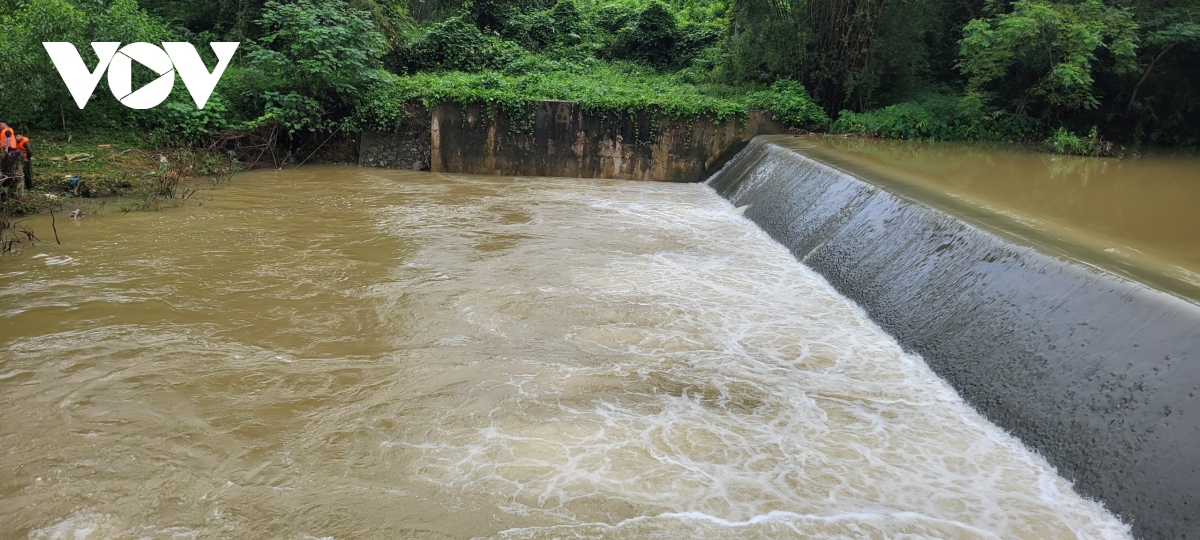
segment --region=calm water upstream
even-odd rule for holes
[[[940,207],[984,227],[1014,237],[1048,251],[1120,274],[1200,303],[1200,158],[1194,155],[1156,156],[1121,159],[1061,156],[995,146],[860,139],[777,137],[773,139],[894,191]]]
[[[186,208],[57,222],[63,246],[41,245],[0,263],[0,538],[73,539],[148,538],[962,538],[1126,538],[1127,529],[1098,505],[1082,499],[1038,457],[973,412],[931,371],[706,186],[603,181],[466,177],[343,168],[247,173]],[[39,218],[31,225],[46,239],[50,222]]]

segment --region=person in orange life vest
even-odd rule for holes
[[[29,147],[29,138],[23,135],[17,134],[15,139],[14,149],[21,151],[24,155],[26,161],[23,168],[25,189],[29,190],[33,189],[31,165],[31,151]]]
[[[13,148],[15,141],[15,135],[13,130],[4,120],[0,120],[0,152],[6,153]]]
[[[28,146],[29,138],[18,133],[15,137],[15,142],[13,145],[13,150],[20,150],[25,156],[26,160],[29,160],[31,156],[30,151]]]

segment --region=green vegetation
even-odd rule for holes
[[[229,179],[240,166],[229,154],[185,147],[165,147],[152,152],[144,149],[161,146],[161,142],[134,134],[118,132],[106,135],[92,133],[79,136],[72,134],[49,131],[40,133],[38,147],[32,161],[35,191],[27,196],[10,198],[0,203],[0,214],[31,214],[53,209],[80,208],[80,199],[99,197],[128,196],[115,207],[120,210],[149,209],[182,202],[194,194],[196,185],[215,184]],[[91,214],[95,205],[82,205]]]
[[[1064,128],[1059,128],[1056,132],[1043,142],[1044,148],[1049,152],[1089,156],[1111,155],[1112,151],[1112,144],[1099,138],[1098,130],[1094,128],[1085,136],[1080,136],[1068,131]]]
[[[800,85],[782,80],[768,89],[751,91],[723,85],[694,85],[638,64],[623,62],[562,62],[527,57],[528,65],[504,71],[418,73],[410,76],[383,75],[375,92],[368,97],[364,119],[373,120],[372,127],[388,129],[405,117],[405,109],[397,106],[418,99],[427,107],[445,102],[494,104],[514,117],[525,116],[533,102],[540,100],[569,100],[578,102],[584,111],[599,114],[633,114],[646,110],[658,110],[673,118],[694,118],[705,113],[723,119],[740,115],[751,109],[770,109],[776,111],[782,120],[796,127],[813,130],[825,128],[830,122],[824,111],[814,104]]]
[[[1100,104],[1094,77],[1099,73],[1132,74],[1136,68],[1136,26],[1129,11],[1107,6],[1098,0],[1087,0],[1078,4],[1055,4],[1042,0],[1023,0],[1012,3],[1012,12],[970,21],[962,32],[960,69],[967,77],[968,89],[972,92],[992,92],[1000,99],[1016,103],[1016,113],[1030,110],[1040,117],[1051,117],[1056,114],[1097,109]],[[1105,59],[1097,58],[1101,51],[1107,52]]]
[[[44,0],[14,1],[0,2],[0,52],[6,60],[0,63],[0,80],[4,81],[6,96],[2,111],[11,125],[27,129],[70,129],[109,130],[159,128],[165,125],[157,113],[127,109],[112,98],[104,81],[85,111],[78,109],[41,44],[48,41],[67,41],[76,44],[88,65],[95,66],[95,56],[88,44],[93,41],[152,42],[174,39],[175,35],[165,21],[144,12],[134,0],[113,0],[102,7],[100,2],[74,2],[67,0]],[[172,94],[171,102],[187,99],[181,88]],[[138,73],[134,85],[151,80],[148,73]]]
[[[301,130],[322,131],[337,128],[354,128],[350,115],[353,105],[374,85],[385,43],[365,12],[353,11],[342,1],[296,0],[290,4],[270,0],[266,5],[259,23],[264,33],[248,54],[250,68],[241,74],[243,87],[265,114],[258,120],[276,120],[292,132]]]
[[[1045,123],[1034,117],[1016,114],[1003,110],[984,110],[979,101],[948,94],[924,94],[911,100],[864,112],[843,111],[830,130],[835,133],[854,133],[895,139],[981,141],[1013,141],[1022,142],[1039,139],[1038,135],[1045,132]]]
[[[713,65],[716,71],[734,79],[753,80],[787,77],[803,83],[829,112],[840,110],[834,130],[890,137],[935,139],[1040,141],[1062,129],[1079,134],[1091,129],[1120,144],[1152,144],[1196,147],[1200,140],[1200,7],[1196,0],[890,0],[801,0],[788,1],[733,0],[732,29]]]
[[[0,0],[0,52],[6,60],[0,67],[9,94],[3,115],[25,131],[140,133],[147,145],[206,146],[231,134],[270,131],[295,148],[299,139],[367,128],[390,129],[405,121],[416,102],[428,107],[444,102],[492,104],[515,119],[528,114],[534,101],[545,99],[573,100],[594,113],[731,118],[764,108],[794,129],[910,139],[1046,142],[1056,152],[1107,153],[1116,145],[1149,144],[1188,147],[1200,146],[1200,0],[216,0]],[[213,65],[209,41],[236,40],[244,43],[206,108],[198,111],[181,85],[166,104],[144,112],[127,109],[110,96],[103,78],[86,111],[77,110],[40,43],[65,40],[79,45],[86,58],[88,41],[191,41]]]

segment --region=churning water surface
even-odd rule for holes
[[[858,309],[705,186],[585,180],[471,177],[325,167],[245,174],[185,208],[57,222],[63,246],[42,244],[0,264],[0,537],[45,539],[174,538],[1127,538],[1129,530],[1097,504],[1083,499],[1040,458],[972,411],[914,355],[907,354]],[[51,235],[48,219],[30,223],[43,239]]]

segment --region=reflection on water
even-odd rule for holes
[[[946,209],[990,228],[1024,238],[1045,249],[1125,275],[1194,300],[1200,300],[1200,182],[1200,158],[1160,156],[1119,159],[1051,155],[1004,147],[863,139],[775,137],[771,139],[904,194],[916,192],[921,200],[941,200]]]
[[[1127,529],[1096,504],[1083,500],[1039,458],[973,412],[916,357],[906,354],[858,310],[705,186],[597,181],[468,177],[336,168],[243,174],[198,207],[58,224],[64,245],[43,245],[0,264],[0,537],[9,538],[834,538],[1127,538]]]

